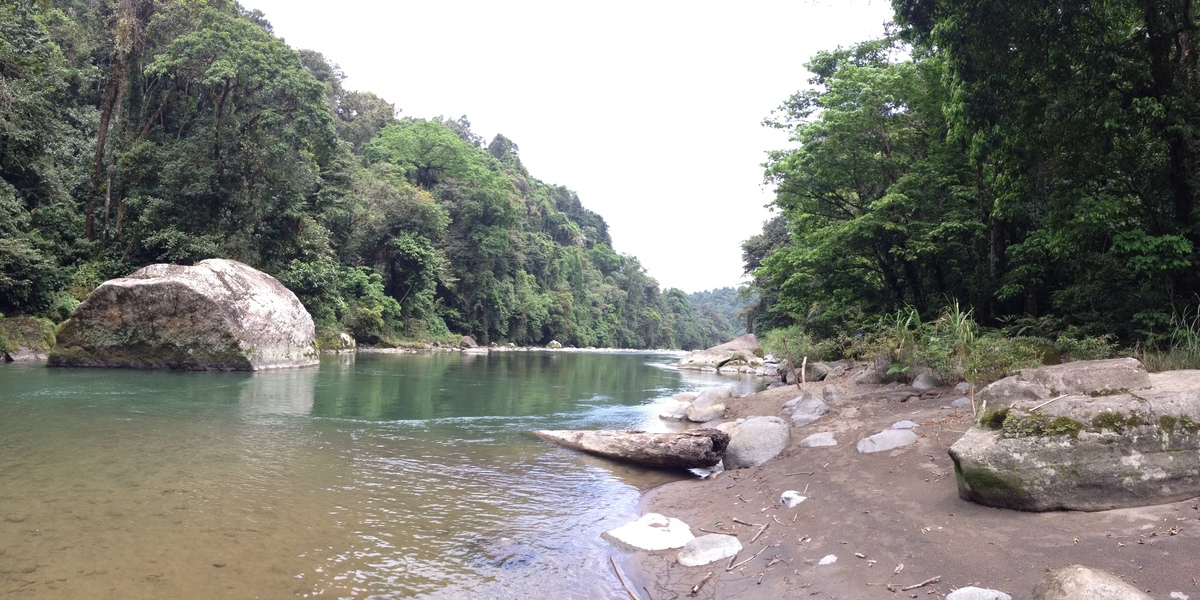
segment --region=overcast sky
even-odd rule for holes
[[[772,193],[761,184],[766,150],[787,147],[786,136],[759,123],[810,77],[802,66],[815,52],[878,37],[891,16],[890,2],[878,0],[819,0],[714,2],[645,0],[572,1],[358,0],[242,0],[244,7],[262,9],[278,34],[296,49],[315,49],[343,68],[346,88],[373,92],[396,104],[403,117],[467,116],[474,132],[489,140],[499,132],[519,145],[521,158],[533,177],[577,191],[584,205],[607,220],[616,251],[635,255],[664,288],[675,287],[691,292],[738,284],[742,281],[741,241],[761,231]]]

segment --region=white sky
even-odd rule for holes
[[[397,105],[403,117],[468,116],[474,132],[489,140],[499,132],[519,144],[521,158],[533,177],[577,191],[584,205],[607,219],[616,252],[635,255],[664,288],[675,287],[691,292],[738,284],[742,280],[741,241],[761,231],[772,195],[761,184],[766,150],[787,147],[786,134],[760,126],[761,120],[811,77],[802,66],[816,51],[849,45],[880,35],[892,9],[886,0],[609,1],[586,3],[574,1],[365,0],[242,0],[244,7],[262,9],[278,35],[295,48],[318,50],[345,71],[347,88],[373,92]]]

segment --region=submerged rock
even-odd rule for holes
[[[111,280],[99,285],[60,328],[57,343],[49,357],[49,366],[122,367],[197,370],[250,370],[317,365],[313,320],[293,293],[271,276],[234,260],[208,259],[193,267],[162,264],[150,265],[124,278]]]

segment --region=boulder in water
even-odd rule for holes
[[[97,287],[62,326],[48,362],[52,366],[114,367],[193,370],[254,370],[318,365],[313,320],[293,293],[271,276],[237,261],[210,258],[195,266],[156,264],[139,270],[129,276],[108,281]]]

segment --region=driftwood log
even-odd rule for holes
[[[712,467],[722,460],[730,438],[726,433],[715,429],[697,429],[683,432],[659,433],[625,430],[539,430],[529,432],[534,436],[576,450],[611,459],[634,464],[668,470]]]

